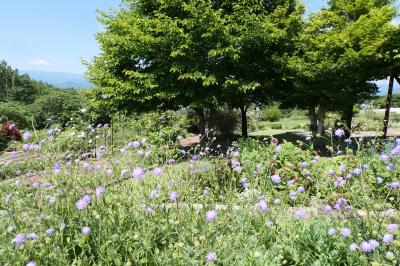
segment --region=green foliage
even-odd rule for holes
[[[7,148],[10,141],[9,137],[8,137],[3,133],[4,132],[0,130],[0,152],[6,149]]]
[[[261,118],[265,121],[275,122],[280,120],[283,116],[282,111],[276,106],[270,106],[263,109]]]
[[[33,118],[29,107],[22,103],[16,102],[0,102],[0,118],[5,121],[6,120],[16,124],[18,128],[24,129],[27,128],[31,127]]]
[[[81,99],[79,95],[75,90],[59,89],[55,89],[44,95],[39,97],[31,106],[32,114],[35,120],[36,124],[39,128],[43,128],[49,125],[54,124],[59,124],[63,126],[74,116],[74,113],[78,112],[81,105]]]

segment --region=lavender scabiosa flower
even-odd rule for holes
[[[12,241],[15,245],[20,246],[24,244],[26,240],[25,234],[19,233],[21,234],[17,234]]]
[[[345,139],[344,142],[349,145],[350,143],[351,145],[352,141],[349,137],[348,139]]]
[[[105,188],[101,186],[100,186],[96,188],[96,196],[97,198],[101,198],[103,195],[105,191]]]
[[[281,181],[281,177],[277,174],[275,174],[271,176],[271,181],[275,184],[279,184]]]
[[[389,160],[389,158],[386,154],[382,154],[379,156],[380,160],[381,160],[385,162]]]
[[[290,191],[289,196],[292,200],[295,200],[297,197],[297,192],[295,191]]]
[[[239,151],[235,151],[232,153],[232,157],[236,157],[234,158],[240,157],[240,152]]]
[[[27,151],[31,150],[31,146],[28,144],[24,144],[22,148],[23,150],[23,151],[27,152]]]
[[[105,170],[106,174],[111,175],[112,175],[113,172],[112,169],[108,168]]]
[[[30,233],[27,235],[27,239],[32,240],[38,240],[39,238],[37,234],[35,233]]]
[[[349,246],[350,251],[356,251],[358,247],[359,246],[355,243],[351,243]]]
[[[362,171],[361,169],[357,168],[353,170],[352,169],[352,174],[355,175],[360,175]]]
[[[376,180],[377,185],[378,184],[382,184],[383,183],[383,179],[381,177],[377,177]]]
[[[350,237],[352,232],[351,233],[351,229],[347,228],[342,228],[341,231],[341,235],[344,237]]]
[[[380,245],[378,241],[374,239],[369,240],[368,242],[373,250],[377,248],[378,246],[379,248],[379,244]]]
[[[282,145],[278,145],[275,149],[275,153],[280,153],[282,150]]]
[[[397,182],[396,181],[388,183],[388,186],[393,189],[395,189],[400,188],[400,182]]]
[[[91,230],[88,226],[84,226],[81,230],[81,233],[86,236],[90,234]]]
[[[247,180],[249,179],[245,178],[241,180],[242,187],[246,189],[248,186],[249,181]]]
[[[156,177],[160,177],[162,174],[163,173],[163,169],[159,167],[156,167],[153,171],[153,172]]]
[[[160,196],[157,190],[153,190],[152,192],[151,190],[150,196],[152,199],[156,199],[160,197]]]
[[[339,128],[340,129],[336,129],[334,133],[335,135],[335,136],[339,137],[343,137],[345,135],[345,131],[343,129]]]
[[[279,205],[281,202],[282,201],[278,198],[276,198],[273,203],[276,205]]]
[[[390,232],[396,231],[398,228],[398,224],[389,224],[386,226],[386,230]]]
[[[300,219],[305,218],[306,214],[305,210],[301,209],[297,209],[299,210],[294,211],[293,216],[296,219]]]
[[[132,172],[132,177],[138,179],[144,178],[143,177],[145,173],[144,174],[144,169],[141,167],[136,167]]]
[[[330,170],[328,170],[328,175],[335,175],[336,173],[336,171],[332,169]]]
[[[203,195],[206,196],[210,195],[209,194],[209,190],[208,189],[204,189],[203,191]]]
[[[26,141],[30,138],[31,134],[29,131],[25,131],[22,135],[23,140]]]
[[[297,192],[301,193],[305,191],[305,188],[303,186],[299,186],[301,187],[298,187]]]
[[[295,180],[289,180],[287,183],[288,186],[293,186],[295,184]]]
[[[50,228],[46,230],[45,235],[47,237],[51,236],[55,233],[55,229],[54,228]]]
[[[393,235],[391,234],[385,234],[382,239],[382,242],[388,244],[392,242],[393,242]]]
[[[302,162],[300,165],[301,168],[304,168],[308,166],[308,163],[306,162]]]
[[[154,211],[152,208],[148,207],[147,207],[145,211],[147,215],[151,215],[155,212]]]
[[[336,229],[333,228],[329,228],[328,231],[328,235],[332,236],[336,234]]]
[[[211,211],[207,211],[206,216],[206,220],[209,222],[213,222],[215,221],[217,216],[217,212],[214,210],[209,210]]]
[[[267,205],[267,203],[265,199],[261,199],[257,204],[257,205],[261,212],[266,213],[270,210],[269,209]]]
[[[35,261],[31,261],[27,263],[26,266],[36,266],[37,265]]]
[[[368,241],[363,241],[360,243],[360,247],[361,249],[364,253],[368,253],[372,252],[373,249],[371,245]]]
[[[144,157],[145,156],[145,152],[141,150],[139,150],[138,152],[137,150],[137,155],[140,157]]]
[[[176,201],[179,196],[178,192],[174,191],[170,193],[169,198],[171,201]]]
[[[83,209],[87,208],[87,207],[90,203],[91,201],[91,197],[89,195],[85,195],[80,199],[78,200],[76,204],[76,208],[79,210],[83,210]]]
[[[205,257],[206,263],[209,264],[207,263],[212,263],[216,261],[217,259],[217,257],[216,253],[212,252],[208,252],[206,256]]]

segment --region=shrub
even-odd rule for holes
[[[282,112],[281,111],[278,107],[274,106],[269,106],[271,107],[268,107],[262,111],[262,120],[266,121],[275,122],[280,120],[283,116]]]
[[[0,151],[1,151],[5,150],[8,146],[9,141],[10,141],[9,137],[7,137],[0,129]]]
[[[17,102],[1,102],[0,105],[0,118],[4,121],[8,121],[15,124],[20,128],[25,129],[23,128],[28,128],[30,125],[31,117],[29,117],[30,112],[31,113],[30,109],[26,107],[27,106]]]
[[[270,124],[271,129],[282,129],[282,124],[280,123],[275,122]]]

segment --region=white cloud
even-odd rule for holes
[[[33,60],[29,61],[30,64],[35,65],[48,65],[51,63],[47,61],[42,59],[35,59],[37,60]]]

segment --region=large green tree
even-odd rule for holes
[[[102,53],[89,64],[88,77],[98,87],[90,92],[95,106],[117,110],[122,109],[140,111],[157,108],[176,108],[182,106],[188,106],[199,110],[225,104],[240,109],[242,114],[242,136],[247,137],[247,123],[246,112],[249,105],[256,102],[266,102],[272,94],[272,88],[278,88],[285,77],[285,57],[294,52],[294,44],[300,29],[301,19],[304,9],[296,0],[257,1],[253,0],[220,1],[202,0],[193,1],[140,0],[138,1],[125,1],[120,10],[102,14],[100,20],[105,26],[105,32],[99,33],[97,38],[101,46]]]
[[[299,45],[297,55],[290,60],[293,73],[296,78],[294,87],[291,96],[287,98],[287,102],[308,109],[310,118],[311,129],[314,134],[319,133],[323,135],[325,131],[324,127],[325,113],[330,110],[341,112],[348,127],[351,128],[351,121],[353,105],[375,94],[378,88],[371,83],[381,71],[377,62],[383,63],[383,58],[380,54],[380,49],[394,27],[389,23],[397,13],[390,0],[384,1],[369,0],[363,1],[333,0],[328,2],[330,6],[311,16],[305,25]]]

